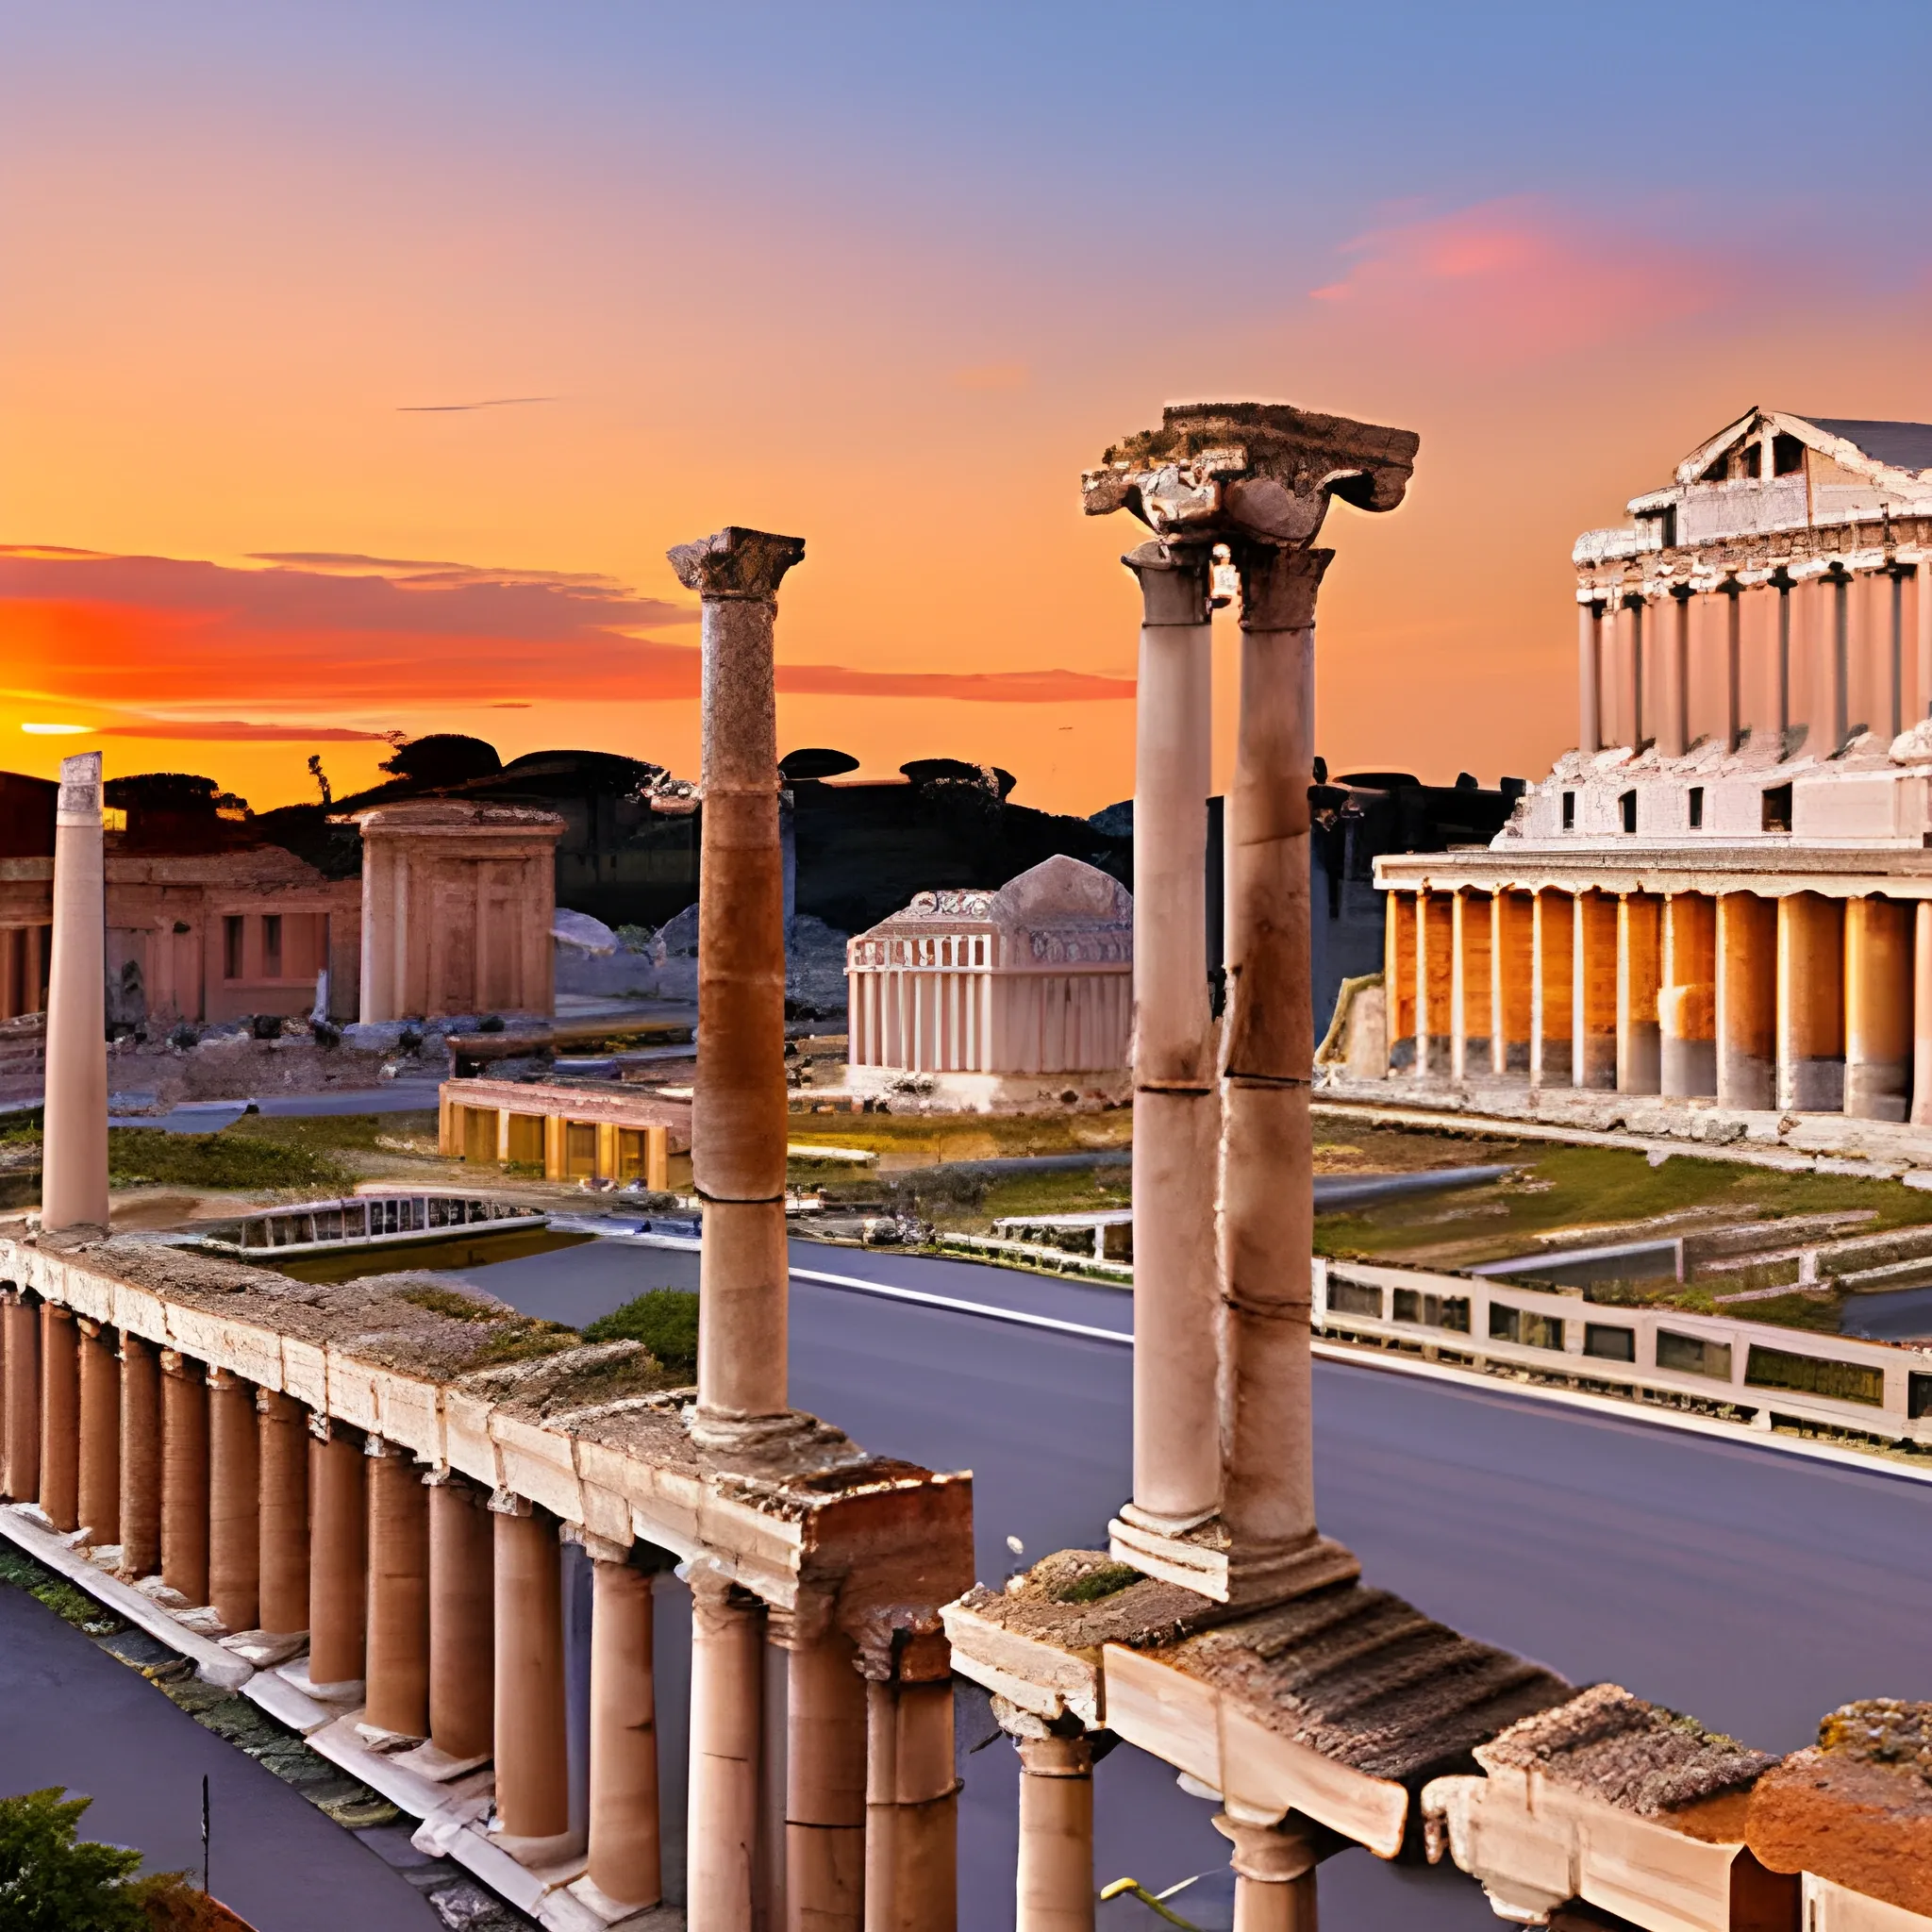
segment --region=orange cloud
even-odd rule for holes
[[[1516,195],[1371,230],[1344,245],[1354,263],[1341,278],[1311,291],[1312,298],[1348,315],[1351,326],[1369,325],[1396,330],[1404,339],[1496,357],[1555,356],[1644,333],[1715,308],[1733,291],[1734,276],[1722,263],[1652,239],[1591,226],[1541,196]]]

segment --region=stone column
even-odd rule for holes
[[[1718,896],[1715,944],[1715,1021],[1717,1046],[1717,1096],[1722,1107],[1763,1110],[1776,1105],[1777,902],[1748,892],[1730,892]]]
[[[1775,724],[1780,737],[1780,746],[1791,724],[1791,691],[1790,669],[1794,583],[1781,566],[1770,581],[1777,595],[1774,667]]]
[[[1619,915],[1616,898],[1591,889],[1574,895],[1572,1085],[1579,1089],[1614,1089],[1617,1079]]]
[[[120,1344],[120,1507],[121,1576],[137,1581],[157,1573],[160,1563],[160,1528],[162,1407],[157,1345],[124,1329]]]
[[[208,1604],[208,1391],[201,1363],[170,1348],[160,1352],[162,1428],[160,1538],[162,1582],[192,1607]]]
[[[1533,894],[1499,889],[1491,898],[1491,966],[1490,1071],[1499,1076],[1530,1073],[1534,1015],[1534,976]]]
[[[1015,1710],[999,1714],[1013,1737],[1021,1762],[1016,1932],[1092,1932],[1097,1918],[1093,1864],[1093,1753],[1084,1730],[1059,1736],[1033,1715]]]
[[[1127,1521],[1157,1531],[1181,1531],[1214,1514],[1220,1489],[1216,1396],[1214,1215],[1220,1105],[1214,1078],[1207,961],[1205,866],[1211,740],[1209,572],[1208,547],[1148,542],[1122,559],[1139,581],[1143,604],[1136,717],[1134,897],[1134,1196],[1136,1207],[1133,1500],[1123,1512]]]
[[[1416,1027],[1415,985],[1416,920],[1414,896],[1405,890],[1391,887],[1385,893],[1385,958],[1383,970],[1387,1037],[1391,1058],[1390,1072],[1397,1070],[1396,1048],[1406,1041],[1414,1055]]]
[[[752,1924],[754,1863],[758,1833],[758,1787],[762,1727],[763,1607],[704,1564],[691,1572],[692,1632],[691,1676],[688,1913],[691,1932],[741,1932]]]
[[[259,1627],[260,1531],[259,1438],[254,1388],[223,1369],[210,1369],[208,1377],[208,1450],[209,1454],[208,1532],[209,1599],[222,1624],[232,1633]]]
[[[1491,1028],[1493,984],[1491,934],[1493,913],[1490,898],[1460,888],[1453,895],[1452,1078],[1460,1084],[1472,1071],[1488,1072],[1491,1054]]]
[[[41,1492],[41,1340],[39,1308],[16,1287],[5,1291],[6,1461],[6,1493],[16,1502],[37,1502]]]
[[[1601,635],[1604,606],[1592,596],[1580,593],[1578,605],[1579,699],[1579,748],[1586,758],[1603,749],[1602,665]]]
[[[1567,1087],[1572,1084],[1574,916],[1570,895],[1546,889],[1534,894],[1531,902],[1532,964],[1531,988],[1533,1006],[1530,1039],[1530,1078],[1533,1086]]]
[[[513,1839],[553,1840],[570,1832],[566,1694],[559,1554],[554,1520],[522,1498],[501,1492],[491,1501],[494,1521],[494,1737],[496,1811],[501,1834]],[[695,1857],[705,1827],[693,1807],[691,1835]],[[693,1932],[701,1932],[701,1923],[693,1911]]]
[[[1421,1078],[1446,1075],[1451,1070],[1453,1055],[1453,908],[1450,894],[1430,891],[1424,884],[1416,893],[1415,980],[1416,1074]]]
[[[1829,584],[1828,634],[1825,655],[1830,736],[1828,746],[1820,748],[1824,756],[1838,752],[1849,739],[1850,575],[1838,565],[1827,577],[1820,579],[1820,596]]]
[[[1233,1842],[1232,1865],[1236,1875],[1234,1932],[1317,1932],[1316,1854],[1309,1835],[1292,1816],[1279,1825],[1250,1824],[1221,1814],[1214,1819],[1215,1828]]]
[[[1909,1115],[1914,1045],[1913,1010],[1913,908],[1909,903],[1867,896],[1844,903],[1844,972],[1845,1015],[1843,1110],[1850,1116],[1903,1123]]]
[[[41,1304],[42,1432],[39,1505],[54,1529],[66,1535],[79,1528],[78,1503],[79,1443],[78,1337],[72,1310],[45,1301]]]
[[[303,1406],[285,1394],[264,1389],[257,1392],[258,1494],[258,1626],[267,1634],[290,1638],[309,1628],[308,1436]]]
[[[1743,591],[1734,577],[1720,588],[1724,598],[1726,708],[1725,714],[1725,749],[1733,753],[1740,747],[1742,736],[1741,703],[1741,608]]]
[[[896,1653],[893,1678],[869,1681],[867,1689],[868,1746],[865,1932],[953,1932],[957,1917],[957,1816],[958,1781],[955,1774],[953,1707],[948,1649],[941,1637],[915,1636]]]
[[[806,1597],[790,1619],[771,1613],[772,1633],[789,1651],[785,1812],[787,1925],[798,1932],[860,1932],[864,1922],[867,1807],[867,1694],[852,1639],[831,1624],[831,1601]]]
[[[1932,1125],[1932,900],[1921,899],[1916,903],[1914,919],[1913,991],[1914,1063],[1910,1122],[1916,1125]]]
[[[420,1740],[429,1735],[429,1548],[427,1494],[411,1455],[400,1446],[373,1435],[367,1441],[369,1602],[366,1656],[366,1706],[362,1722],[373,1728]]]
[[[450,1761],[471,1761],[490,1757],[492,1747],[493,1700],[493,1522],[487,1491],[451,1471],[427,1477],[429,1527],[429,1718],[431,1744]]]
[[[1887,736],[1895,739],[1904,729],[1905,629],[1904,611],[1907,567],[1894,563],[1884,572],[1887,582]]]
[[[1660,618],[1668,612],[1669,695],[1665,709],[1664,735],[1660,749],[1666,757],[1684,757],[1691,742],[1690,719],[1690,631],[1692,592],[1687,585],[1674,585],[1658,608]]]
[[[1235,773],[1226,806],[1226,997],[1221,1050],[1223,1127],[1220,1204],[1223,1504],[1229,1600],[1252,1588],[1274,1600],[1356,1573],[1352,1556],[1317,1537],[1313,1485],[1311,1354],[1312,1151],[1309,1106],[1313,1054],[1309,907],[1315,601],[1331,552],[1241,541],[1233,548],[1241,586],[1241,682]]]
[[[79,1319],[79,1447],[78,1495],[79,1516],[92,1546],[112,1546],[120,1543],[120,1369],[112,1332],[94,1320]]]
[[[1617,902],[1616,1016],[1616,1088],[1620,1092],[1653,1095],[1660,1091],[1660,1046],[1658,1015],[1660,901],[1654,894],[1633,893],[1620,895]]]
[[[1916,707],[1919,717],[1932,716],[1932,560],[1922,556],[1914,567],[1914,614],[1915,663],[1917,675]]]
[[[57,811],[52,957],[45,1037],[45,1107],[42,1224],[44,1230],[108,1225],[108,1100],[105,1006],[105,887],[100,753],[63,758]]]
[[[317,1686],[359,1684],[365,1676],[367,1598],[367,1506],[363,1444],[357,1431],[318,1414],[310,1422],[312,1444],[309,1454],[310,1536],[309,1586],[309,1679]]]
[[[1644,680],[1645,607],[1641,597],[1633,593],[1624,596],[1618,618],[1623,655],[1618,733],[1634,753],[1642,746],[1645,705]]]
[[[1716,904],[1710,896],[1698,893],[1674,893],[1664,901],[1659,1001],[1661,1091],[1674,1097],[1709,1097],[1717,1092],[1716,1003]]]
[[[1843,902],[1810,892],[1788,893],[1777,901],[1777,1106],[1788,1110],[1805,1112],[1841,1111],[1844,1095]]]
[[[804,554],[804,541],[730,526],[710,538],[672,550],[669,558],[681,582],[702,597],[702,796],[698,1066],[692,1147],[694,1180],[705,1206],[696,1437],[716,1448],[786,1428],[788,1273],[784,1199],[787,1104],[783,1058],[785,964],[773,638],[779,582]]]
[[[653,1578],[649,1572],[631,1566],[626,1549],[591,1541],[585,1544],[593,1560],[593,1603],[591,1646],[588,1876],[608,1900],[637,1909],[658,1904],[662,1896],[658,1747],[655,1710]]]

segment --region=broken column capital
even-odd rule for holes
[[[1331,548],[1295,548],[1274,542],[1244,541],[1231,546],[1241,587],[1240,624],[1243,631],[1265,632],[1311,629],[1314,625],[1318,594],[1325,570],[1335,554]]]
[[[1248,536],[1298,546],[1313,541],[1333,496],[1372,511],[1391,510],[1402,501],[1420,441],[1415,433],[1304,411],[1288,404],[1245,403],[1169,405],[1158,428],[1139,433],[1105,452],[1102,465],[1083,475],[1083,505],[1088,514],[1105,514],[1124,507],[1162,536],[1187,533],[1220,541]]]
[[[666,554],[681,584],[708,600],[772,601],[785,574],[805,557],[805,540],[737,526],[727,526],[708,537],[674,547]]]
[[[1317,1861],[1312,1836],[1301,1820],[1292,1813],[1278,1824],[1264,1824],[1242,1822],[1224,1812],[1213,1817],[1213,1827],[1234,1845],[1230,1864],[1237,1876],[1265,1883],[1289,1883],[1312,1871]]]
[[[62,758],[57,806],[57,824],[98,830],[102,824],[102,753],[91,752]]]
[[[1121,558],[1123,564],[1136,575],[1143,598],[1143,627],[1197,627],[1208,624],[1212,566],[1212,545],[1208,541],[1167,541],[1157,538],[1140,545]]]

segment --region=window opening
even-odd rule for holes
[[[1694,786],[1689,789],[1688,799],[1688,817],[1689,828],[1694,830],[1702,829],[1704,823],[1705,791],[1703,786]]]
[[[1623,793],[1619,799],[1623,832],[1627,835],[1634,835],[1637,830],[1637,792],[1633,790]]]

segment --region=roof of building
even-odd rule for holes
[[[1806,417],[1816,427],[1853,443],[1874,461],[1892,467],[1915,472],[1932,469],[1932,425],[1915,422]]]
[[[990,924],[1018,933],[1073,929],[1132,934],[1132,895],[1112,876],[1066,855],[1054,855],[995,890],[950,889],[917,892],[909,904],[858,938],[905,936],[908,929],[923,934],[952,927]]]

